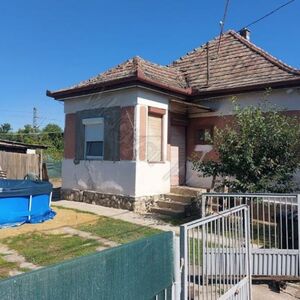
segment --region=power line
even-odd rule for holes
[[[10,136],[10,135],[14,136],[23,135],[42,135],[53,134],[57,134],[61,135],[64,133],[62,132],[39,132],[41,133],[37,132],[27,133],[9,132],[7,132],[1,133],[0,131],[0,135],[6,135]]]
[[[226,19],[228,11],[229,4],[230,0],[226,0],[226,4],[225,6],[223,18],[221,22],[220,23],[221,26],[220,31],[218,46],[217,54],[218,53],[219,53],[220,46],[221,42],[221,40],[223,33]]]
[[[239,31],[245,28],[248,28],[253,25],[261,21],[266,18],[275,13],[286,6],[287,6],[292,3],[296,1],[297,0],[291,0],[273,10],[268,13],[267,14],[252,22],[240,29]]]

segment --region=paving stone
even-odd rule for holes
[[[29,262],[25,262],[27,261],[24,262],[20,264],[20,268],[22,268],[34,270],[39,269],[40,267],[36,265]]]
[[[7,261],[8,262],[22,263],[25,262],[25,258],[22,256],[16,253],[12,253],[14,254],[11,254],[3,256],[3,259]]]
[[[6,245],[0,244],[0,254],[6,255],[11,254],[15,253],[14,252],[13,250],[9,249]]]
[[[16,251],[11,249],[10,250],[8,246],[1,244],[0,245],[0,254],[4,255],[2,257],[5,261],[10,262],[17,263],[20,269],[21,268],[35,270],[41,268],[40,266],[36,265],[26,261],[26,259]],[[19,274],[24,272],[22,272],[18,270],[11,270],[9,274],[10,276],[14,276]]]
[[[75,235],[81,237],[85,239],[90,239],[98,241],[100,243],[108,247],[106,247],[104,248],[111,247],[115,247],[119,245],[119,244],[113,241],[103,238],[94,235],[88,232],[83,231],[69,227],[66,227],[62,228],[62,230],[63,232],[68,234]]]
[[[14,276],[19,275],[24,273],[24,272],[17,270],[13,270],[9,271],[9,276]]]

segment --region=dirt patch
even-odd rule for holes
[[[74,211],[69,209],[65,209],[54,207],[53,209],[57,214],[52,221],[50,220],[43,223],[37,224],[25,224],[21,226],[17,227],[4,229],[0,229],[0,239],[11,237],[26,233],[35,232],[45,232],[64,227],[69,226],[71,227],[80,225],[89,224],[92,222],[96,222],[99,217],[96,215]]]

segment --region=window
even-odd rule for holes
[[[212,144],[213,138],[213,127],[209,127],[207,128],[203,128],[197,129],[196,133],[196,137],[195,144]]]
[[[163,146],[163,115],[153,114],[149,114],[148,117],[148,124],[147,155],[147,160],[151,162],[159,162],[163,161],[163,156],[162,152]]]
[[[104,119],[102,118],[88,118],[90,119],[85,119],[83,120],[83,124],[85,128],[85,158],[88,159],[103,159],[104,153]]]

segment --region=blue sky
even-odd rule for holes
[[[32,123],[32,110],[34,106],[38,108],[38,122],[41,127],[52,121],[64,125],[63,105],[45,96],[46,89],[54,90],[65,87],[97,74],[133,56],[137,55],[157,63],[166,64],[219,34],[219,24],[224,12],[225,0],[126,0],[121,1],[81,0],[18,0],[2,1],[0,3],[0,82],[2,92],[0,98],[0,123],[9,122],[17,129],[27,123]],[[253,42],[287,63],[300,68],[300,41],[299,37],[300,19],[300,0],[295,2],[251,28]],[[225,29],[238,29],[287,1],[285,0],[230,0],[228,14]]]

